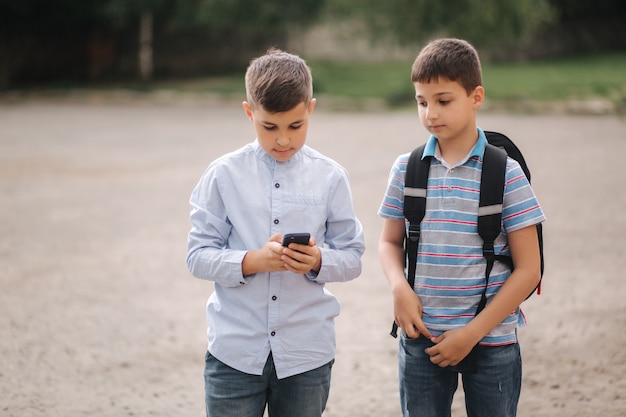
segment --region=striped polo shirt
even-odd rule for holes
[[[474,316],[484,288],[486,262],[482,252],[482,240],[478,234],[477,219],[483,154],[487,141],[483,131],[478,129],[479,139],[469,154],[455,166],[448,166],[441,158],[435,136],[429,137],[423,156],[433,156],[428,178],[426,212],[421,228],[414,289],[420,298],[423,306],[423,320],[428,329],[435,335],[466,325]],[[533,191],[518,162],[508,157],[506,171],[503,207],[502,229],[494,244],[496,254],[509,254],[506,234],[544,221],[545,217]],[[386,192],[378,213],[382,218],[394,220],[404,219],[403,208],[404,181],[409,154],[398,156],[392,167]],[[525,324],[524,317],[519,307],[480,341],[482,345],[503,345],[517,342],[516,328]],[[487,294],[488,302],[511,274],[509,268],[501,262],[496,262],[490,276]]]

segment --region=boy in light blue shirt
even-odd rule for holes
[[[187,265],[194,277],[214,281],[215,290],[207,302],[208,342],[204,373],[207,417],[262,417],[266,406],[273,417],[320,417],[326,405],[335,353],[334,319],[340,312],[339,302],[323,285],[328,282],[349,281],[360,275],[364,241],[362,227],[355,215],[347,171],[343,167],[305,144],[309,119],[316,102],[312,95],[312,78],[307,64],[300,57],[275,49],[251,62],[245,77],[247,99],[242,106],[256,133],[256,141],[215,160],[204,173],[191,195],[191,229],[189,233]],[[307,245],[292,243],[287,248],[281,245],[283,234],[307,231],[311,237]]]

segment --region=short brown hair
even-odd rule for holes
[[[476,87],[482,85],[482,77],[481,66],[478,54],[474,47],[466,41],[452,38],[443,38],[431,42],[424,47],[419,54],[413,64],[411,76],[412,82],[418,82],[427,83],[442,77],[452,81],[459,82],[464,88],[469,95]]]
[[[312,77],[310,69],[302,58],[272,47],[266,54],[252,60],[246,72],[245,81],[247,100],[251,107],[262,106],[264,110],[273,113],[288,111],[303,102],[308,105],[312,98]]]

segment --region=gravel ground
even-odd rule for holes
[[[238,103],[190,100],[125,101],[93,95],[77,99],[33,98],[0,101],[0,278],[0,415],[8,417],[69,416],[204,416],[202,371],[205,342],[204,305],[213,285],[191,277],[185,266],[190,192],[207,164],[218,156],[251,140],[254,133]],[[626,415],[626,287],[624,283],[626,228],[624,175],[618,173],[626,151],[626,122],[615,116],[520,115],[485,113],[479,117],[480,126],[509,134],[520,145],[532,170],[534,187],[548,217],[544,230],[546,265],[542,295],[524,303],[529,326],[520,331],[525,368],[520,417],[620,417]],[[396,362],[397,342],[388,335],[392,314],[391,298],[375,252],[381,221],[376,215],[393,159],[427,139],[414,111],[380,112],[333,112],[320,98],[313,116],[308,143],[344,165],[350,172],[357,213],[365,227],[367,248],[362,276],[353,282],[328,286],[342,303],[342,315],[337,319],[338,352],[326,417],[399,417]],[[455,400],[454,416],[464,416],[461,391]]]

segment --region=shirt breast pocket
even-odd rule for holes
[[[327,213],[327,204],[325,200],[321,198],[317,198],[309,196],[292,196],[284,201],[284,218],[287,223],[285,232],[308,232],[313,235],[326,223]]]

